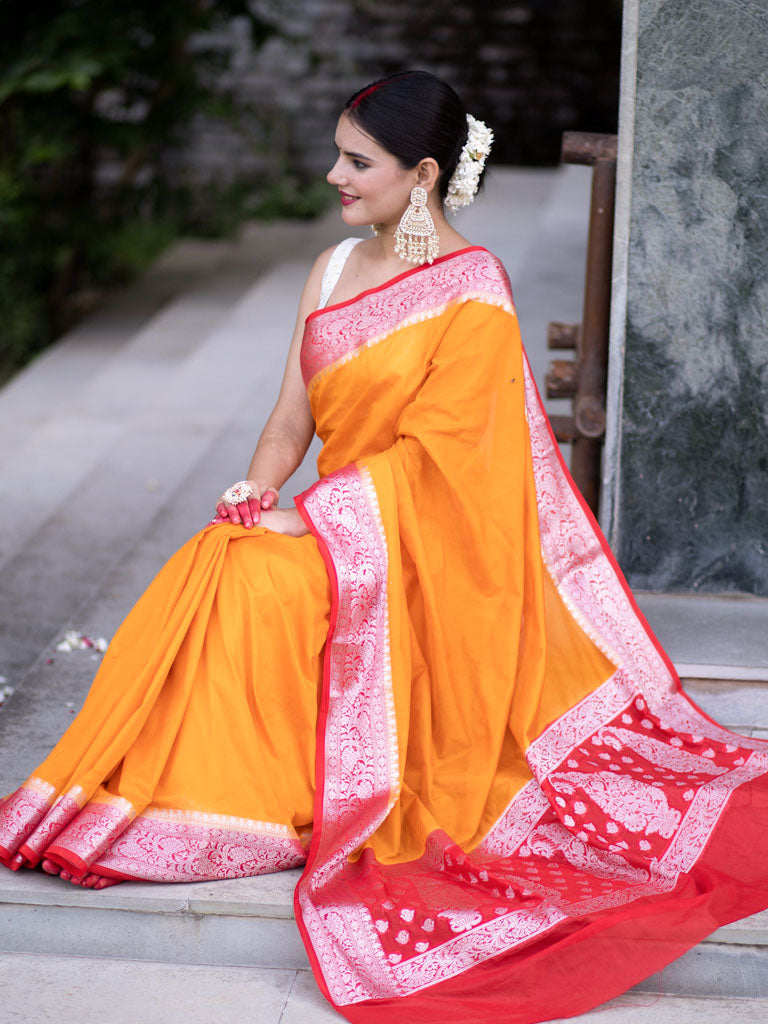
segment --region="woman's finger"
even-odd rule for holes
[[[261,515],[260,503],[258,499],[253,497],[248,499],[248,506],[252,519],[253,525],[258,525],[260,521]]]
[[[237,525],[241,523],[240,517],[237,506],[228,504],[226,507],[228,517],[230,522]]]
[[[276,505],[278,500],[278,492],[272,488],[267,488],[262,495],[261,502],[261,507],[265,509],[269,509]]]
[[[253,525],[253,521],[248,501],[246,500],[239,503],[237,507],[242,523],[245,527],[250,529]]]

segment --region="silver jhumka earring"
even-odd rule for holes
[[[395,233],[395,253],[407,262],[419,265],[425,263],[431,264],[438,255],[439,249],[439,238],[431,216],[427,208],[428,194],[426,189],[420,186],[415,186],[410,193],[410,204],[405,211]]]

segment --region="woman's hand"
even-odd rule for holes
[[[269,485],[262,484],[254,480],[246,480],[232,486],[236,488],[244,484],[251,486],[252,492],[248,498],[236,503],[227,501],[227,491],[218,499],[213,523],[224,523],[241,524],[247,528],[258,525],[261,519],[262,512],[275,509],[278,503],[279,493],[276,487]]]
[[[303,536],[310,533],[296,508],[279,509],[278,508],[263,511],[261,518],[261,525],[272,531],[295,537]]]

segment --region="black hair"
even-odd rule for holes
[[[412,70],[393,74],[374,82],[353,94],[345,104],[344,112],[356,126],[399,160],[403,168],[412,169],[423,159],[430,157],[436,160],[440,169],[439,189],[441,198],[445,199],[449,184],[468,136],[466,113],[463,103],[452,87],[429,72]]]

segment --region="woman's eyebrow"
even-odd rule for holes
[[[346,151],[342,151],[336,143],[336,147],[342,155],[355,159],[359,159],[368,161],[372,161],[373,158],[356,152]]]

